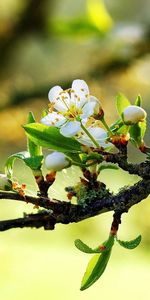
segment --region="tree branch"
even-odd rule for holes
[[[85,219],[110,211],[119,211],[120,213],[127,212],[134,205],[138,203],[147,197],[150,193],[150,179],[144,179],[130,187],[122,189],[118,194],[114,195],[111,194],[110,197],[99,199],[99,198],[91,200],[90,204],[84,206],[72,204],[68,202],[57,200],[51,200],[47,198],[39,197],[40,198],[34,197],[26,196],[26,199],[16,193],[0,191],[0,199],[6,199],[13,200],[26,201],[35,205],[48,209],[38,213],[34,214],[27,215],[23,218],[16,219],[12,220],[0,221],[0,231],[8,230],[8,229],[20,227],[20,228],[27,227],[36,227],[34,228],[44,227],[44,229],[54,229],[55,224],[58,223],[66,224],[74,222],[79,222]]]

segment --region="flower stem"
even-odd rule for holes
[[[109,136],[113,136],[113,134],[106,122],[104,118],[104,117],[100,120],[104,126],[107,130],[109,134]]]
[[[83,124],[81,122],[81,127],[83,130],[91,140],[96,147],[99,148],[99,145],[94,138],[89,132]]]

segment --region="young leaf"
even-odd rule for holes
[[[130,135],[130,139],[132,143],[136,146],[140,146],[143,141],[143,140],[145,134],[146,128],[146,120],[142,122],[140,122],[131,126],[129,131]]]
[[[44,125],[39,123],[36,123],[32,124],[28,124],[22,127],[25,129],[25,130],[28,137],[37,145],[59,151],[64,153],[69,152],[75,153],[77,152],[81,152],[81,144],[73,138],[68,138],[61,135],[58,128]]]
[[[35,144],[32,140],[31,142],[31,140],[28,136],[27,141],[27,149],[30,154],[30,156],[34,156],[33,157],[37,156],[41,156],[42,154],[42,150],[40,146]],[[27,123],[30,124],[35,123],[35,119],[33,113],[31,112],[29,112],[28,117]]]
[[[123,241],[116,239],[119,244],[123,247],[127,249],[133,249],[137,247],[140,243],[141,242],[141,238],[142,238],[140,234],[138,237],[132,240],[128,241]]]
[[[81,285],[81,286],[80,290],[82,291],[86,289],[96,282],[100,277],[103,273],[104,272],[110,257],[111,253],[111,248],[110,250],[102,252],[101,254],[95,254],[89,262],[85,273],[82,280]]]
[[[142,105],[142,99],[140,95],[138,95],[135,101],[134,105],[141,107]]]
[[[81,251],[85,253],[90,253],[88,254],[95,253],[100,253],[106,250],[101,250],[101,249],[97,247],[98,248],[94,249],[91,248],[80,240],[81,239],[76,239],[75,242],[74,241],[76,247]]]
[[[112,235],[110,235],[108,239],[103,243],[104,248],[105,247],[104,249],[105,250],[100,250],[100,246],[95,249],[93,249],[95,252],[99,250],[100,252],[101,251],[101,254],[95,254],[89,262],[85,273],[82,280],[81,285],[81,290],[85,290],[98,280],[103,273],[106,267],[109,260],[111,254],[111,250],[114,244],[114,238],[116,238]],[[83,252],[87,251],[91,251],[91,248],[90,248],[86,245],[80,241],[80,243],[78,239],[77,245],[79,250],[79,246],[81,251],[86,250]]]
[[[20,159],[24,161],[25,159],[30,157],[30,156],[29,152],[25,151],[21,152],[20,152],[12,155],[8,157],[7,162],[6,160],[5,167],[6,173],[9,179],[10,177],[11,179],[12,175],[13,165],[16,159]]]
[[[117,95],[116,100],[116,104],[117,110],[121,118],[122,118],[122,114],[125,108],[131,105],[130,101],[124,96],[126,95],[124,95],[120,93],[120,94]]]

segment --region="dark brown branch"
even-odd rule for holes
[[[125,171],[127,171],[129,174],[136,175],[140,176],[141,178],[150,179],[150,160],[148,160],[139,164],[135,164],[129,163],[128,162],[125,155],[121,153],[114,154],[112,153],[108,153],[104,151],[97,149],[93,149],[94,152],[98,152],[103,155],[104,159],[106,162],[117,163],[119,167]]]
[[[147,197],[150,193],[150,179],[144,179],[135,184],[131,187],[125,188],[115,195],[111,195],[110,197],[102,199],[96,199],[89,205],[84,206],[71,204],[70,202],[60,201],[59,200],[53,201],[49,199],[45,198],[39,198],[27,196],[28,202],[38,205],[45,208],[49,209],[49,211],[45,211],[41,214],[32,214],[18,219],[12,220],[0,221],[0,232],[11,228],[22,227],[34,227],[38,228],[43,226],[46,229],[53,229],[55,224],[58,223],[67,224],[73,222],[79,222],[85,219],[110,211],[117,211],[121,213],[126,212],[134,205],[138,203]],[[4,192],[0,192],[0,199],[9,199],[13,200],[26,201],[20,195],[13,193]]]

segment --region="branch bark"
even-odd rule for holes
[[[57,200],[51,200],[48,198],[40,197],[36,197],[26,196],[25,198],[19,195],[12,192],[0,191],[0,199],[14,200],[28,202],[46,209],[41,213],[27,215],[22,218],[12,220],[0,221],[0,231],[4,231],[12,228],[35,227],[35,228],[44,227],[44,229],[54,229],[55,224],[58,223],[66,224],[74,222],[79,222],[83,220],[106,212],[111,211],[127,212],[132,206],[138,203],[147,197],[150,193],[150,179],[144,179],[133,185],[127,188],[122,189],[118,194],[114,195],[111,194],[110,197],[102,199],[94,199],[90,205],[86,205],[84,206],[72,204],[68,202]]]

